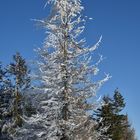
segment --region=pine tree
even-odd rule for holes
[[[110,134],[109,129],[112,123],[113,110],[112,103],[112,99],[108,96],[104,96],[103,99],[103,103],[100,108],[96,108],[98,109],[93,112],[95,112],[93,116],[93,118],[95,117],[96,122],[97,120],[97,124],[96,128],[99,133],[100,131],[100,137],[97,139],[102,140],[108,140],[110,138]]]
[[[29,71],[27,67],[27,65],[25,61],[21,56],[19,53],[15,53],[17,54],[13,55],[13,62],[8,66],[7,70],[9,74],[10,78],[12,82],[13,88],[13,90],[12,95],[13,93],[12,106],[11,110],[12,112],[12,120],[8,131],[10,131],[7,133],[13,133],[14,131],[13,127],[14,128],[18,126],[22,127],[22,122],[23,122],[22,118],[24,107],[24,96],[23,96],[25,91],[29,86],[30,84]]]
[[[3,84],[3,78],[5,74],[2,68],[2,66],[0,63],[0,139],[2,136],[2,131],[1,133],[2,129],[4,117],[3,119],[3,113],[5,109],[3,106],[4,106],[4,102],[3,91],[4,91]]]
[[[135,132],[134,128],[129,127],[127,128],[126,137],[125,136],[124,140],[137,140],[136,135],[135,137]]]
[[[16,126],[21,126],[23,121],[22,118],[23,112],[27,111],[25,107],[25,103],[26,101],[24,98],[24,92],[26,91],[30,84],[30,79],[28,75],[29,72],[25,61],[20,55],[21,54],[17,53],[13,57],[14,62],[9,65],[4,69],[3,70],[1,64],[0,67],[0,120],[1,130],[0,130],[2,137],[0,137],[4,140],[4,139],[9,140],[7,139],[13,139],[10,137],[11,133],[14,133],[14,128],[18,127]],[[27,102],[26,105],[27,107]],[[30,108],[31,110],[31,105]]]
[[[0,65],[0,139],[6,140],[10,140],[10,138],[5,128],[5,125],[6,123],[11,121],[12,119],[11,105],[12,97],[12,93],[13,89],[11,81],[8,77],[7,72],[6,70],[2,68],[2,65]]]
[[[123,110],[125,106],[124,98],[123,97],[119,91],[118,90],[117,88],[114,93],[113,99],[114,97],[114,104],[113,102],[114,108],[114,113],[117,114]]]
[[[2,111],[3,113],[3,108],[2,108],[4,100],[3,102],[3,78],[5,74],[2,68],[1,63],[0,65],[0,120],[2,120],[2,113],[3,115]],[[0,128],[1,128],[1,127],[0,126]]]
[[[80,35],[84,30],[84,25],[85,21],[82,19],[81,12],[83,8],[80,0],[50,0],[47,2],[52,4],[52,8],[50,16],[44,20],[38,20],[44,27],[47,31],[47,36],[44,43],[44,47],[38,49],[40,59],[38,63],[40,73],[34,77],[38,78],[37,84],[40,84],[40,87],[37,87],[35,91],[39,93],[35,98],[34,103],[38,108],[38,113],[26,119],[26,123],[23,128],[19,131],[17,135],[22,139],[59,140],[81,140],[90,139],[88,140],[96,139],[96,135],[93,132],[94,127],[94,123],[87,111],[94,110],[94,105],[89,103],[87,100],[94,97],[97,91],[106,80],[110,79],[108,74],[104,79],[97,81],[93,81],[93,79],[98,72],[98,65],[102,58],[98,62],[93,65],[92,59],[92,55],[99,45],[101,38],[99,40],[94,46],[90,47],[84,47],[85,39],[80,39]],[[17,137],[14,139],[18,139]]]
[[[124,138],[125,133],[127,128],[128,128],[128,124],[126,120],[127,120],[127,115],[122,114],[121,111],[124,109],[125,105],[124,99],[123,97],[118,90],[115,90],[114,95],[112,100],[109,96],[104,96],[103,100],[103,104],[100,109],[99,107],[95,113],[96,117],[96,119],[99,123],[97,129],[98,131],[102,131],[103,128],[106,128],[106,132],[105,132],[100,133],[102,134],[100,139],[106,140],[108,140],[110,137],[113,140],[123,140]],[[102,137],[102,136],[108,136],[104,139]]]
[[[125,131],[124,135],[123,140],[137,140],[136,136],[135,135],[135,129],[131,126],[133,125],[129,122],[128,118],[128,114],[125,121],[125,123],[127,127],[126,126],[124,133]]]

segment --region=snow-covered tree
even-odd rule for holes
[[[5,131],[4,127],[6,123],[11,121],[12,119],[11,103],[12,99],[13,88],[12,83],[7,74],[7,71],[3,68],[1,64],[0,65],[0,139],[1,139],[5,140],[4,139],[8,140],[11,138],[8,135],[7,131]]]
[[[23,96],[24,90],[28,88],[30,83],[30,79],[28,73],[29,75],[29,71],[27,67],[26,62],[22,57],[20,54],[20,53],[17,52],[14,56],[13,54],[13,61],[15,61],[8,66],[8,71],[11,76],[11,78],[13,78],[12,82],[14,87],[13,104],[13,115],[14,125],[16,126],[20,126],[22,125],[22,121],[21,117],[23,113],[23,105],[24,101],[23,100]]]
[[[24,107],[26,102],[23,95],[24,95],[25,90],[29,87],[30,79],[28,75],[28,69],[25,60],[21,57],[19,53],[16,53],[16,55],[13,55],[13,63],[11,63],[6,67],[4,73],[5,71],[4,77],[0,79],[1,88],[0,99],[0,103],[1,101],[3,102],[2,107],[3,107],[2,114],[2,121],[3,123],[1,129],[2,135],[5,136],[5,135],[9,136],[14,133],[15,133],[16,129],[16,127],[21,127],[23,122],[22,119],[23,113],[25,109]],[[1,113],[1,109],[0,111]]]
[[[25,118],[25,124],[21,130],[20,128],[16,135],[15,139],[19,139],[56,140],[84,140],[86,139],[91,140],[96,139],[96,135],[94,131],[94,121],[90,117],[89,111],[94,109],[94,104],[89,103],[89,99],[93,98],[98,90],[104,82],[109,79],[109,75],[106,75],[103,79],[98,81],[94,81],[94,78],[97,74],[99,70],[97,65],[102,61],[102,56],[98,61],[93,64],[93,54],[98,47],[101,41],[101,37],[96,44],[90,47],[85,47],[85,39],[81,39],[80,35],[84,30],[85,26],[85,21],[82,17],[81,13],[83,9],[83,7],[80,0],[48,0],[47,4],[48,3],[52,5],[51,12],[49,16],[44,20],[37,20],[46,30],[47,36],[45,40],[43,48],[40,48],[37,50],[40,58],[38,61],[39,74],[34,76],[38,79],[37,84],[41,84],[32,92],[38,92],[34,98],[34,102],[38,109],[38,113],[29,118]]]

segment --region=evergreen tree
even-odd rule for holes
[[[23,122],[22,118],[24,107],[24,96],[23,96],[25,91],[26,91],[30,84],[30,80],[29,75],[28,76],[29,71],[26,64],[25,60],[23,59],[19,53],[15,53],[17,54],[13,55],[13,63],[10,63],[9,67],[8,65],[7,71],[12,82],[13,91],[11,93],[13,97],[11,103],[12,121],[11,120],[10,124],[5,124],[5,128],[6,128],[9,134],[14,133],[14,129],[12,128],[16,128],[18,126],[22,127],[22,122]]]
[[[93,81],[93,77],[98,73],[98,65],[102,58],[98,62],[93,65],[92,59],[94,51],[98,48],[101,38],[94,46],[90,47],[85,47],[84,43],[85,43],[84,39],[79,40],[80,36],[84,29],[84,21],[80,13],[83,9],[80,0],[50,0],[47,2],[52,4],[52,8],[50,16],[44,20],[38,20],[44,26],[47,31],[47,36],[44,43],[44,47],[38,49],[38,51],[40,58],[38,62],[40,73],[35,77],[38,77],[37,85],[40,83],[40,87],[35,88],[37,89],[34,92],[40,93],[35,97],[34,103],[38,108],[37,114],[33,115],[29,118],[26,118],[26,123],[23,128],[20,129],[14,139],[21,139],[60,140],[75,140],[96,139],[97,135],[93,134],[94,124],[93,120],[90,117],[87,112],[93,109],[94,105],[89,103],[87,100],[94,97],[97,91],[106,80],[110,79],[108,74],[104,79],[97,81]]]
[[[113,99],[114,97],[114,104],[113,102],[114,109],[114,113],[117,114],[123,110],[125,106],[124,98],[123,97],[119,91],[117,90],[119,89],[116,89],[114,95]]]
[[[136,129],[132,128],[132,126],[129,121],[128,119],[128,115],[126,118],[126,124],[127,126],[124,132],[125,132],[124,135],[123,140],[137,140],[135,134],[135,130]]]
[[[1,130],[2,132],[3,120],[4,120],[3,117],[3,113],[5,109],[3,106],[4,106],[4,102],[3,91],[4,91],[3,84],[3,78],[5,74],[5,73],[2,68],[2,66],[0,63],[0,139],[2,137],[2,133]]]
[[[11,139],[10,138],[6,132],[5,125],[6,123],[11,121],[12,117],[11,106],[12,97],[12,93],[13,89],[11,81],[8,77],[7,75],[7,71],[2,68],[2,65],[0,65],[0,139],[7,140]]]
[[[111,121],[112,117],[112,113],[113,115],[112,109],[113,111],[112,104],[112,99],[108,96],[104,96],[103,99],[103,105],[95,111],[96,118],[95,119],[97,122],[97,126],[96,128],[99,133],[100,131],[100,135],[99,139],[102,140],[108,140],[110,137],[109,129],[111,124],[112,124],[112,119]]]
[[[104,96],[103,100],[103,104],[100,109],[99,107],[95,113],[96,117],[96,118],[99,123],[97,130],[100,131],[104,128],[106,128],[106,132],[102,132],[101,134],[102,134],[100,139],[103,139],[102,136],[106,136],[108,137],[104,139],[107,140],[109,138],[111,138],[113,140],[119,140],[123,139],[125,132],[126,128],[128,127],[126,121],[127,116],[122,114],[121,113],[125,106],[124,99],[118,90],[115,90],[115,92],[112,100],[109,96]]]
[[[2,120],[3,116],[2,118],[3,111],[3,107],[2,107],[4,102],[3,99],[3,89],[4,91],[3,86],[3,78],[5,74],[5,73],[2,68],[1,63],[0,65],[0,120]],[[1,128],[1,127],[0,126],[0,128]]]
[[[135,137],[135,132],[134,128],[128,127],[126,133],[126,138],[125,136],[124,140],[137,140],[136,135]]]
[[[126,123],[126,117],[128,116],[121,114],[120,114],[123,109],[124,109],[125,105],[123,96],[122,96],[118,90],[115,90],[114,98],[113,96],[114,101],[112,105],[113,105],[113,113],[114,111],[113,115],[113,119],[112,117],[113,121],[112,129],[111,131],[112,135],[112,139],[117,140],[122,139],[124,134],[125,129],[127,128]]]
[[[1,129],[0,131],[2,136],[1,138],[6,140],[11,139],[10,137],[11,133],[15,133],[14,128],[16,128],[18,126],[22,127],[21,126],[23,121],[22,118],[23,112],[25,112],[29,114],[33,113],[28,111],[32,109],[31,104],[26,103],[27,99],[27,97],[25,101],[25,95],[24,97],[25,90],[26,92],[29,87],[30,83],[30,77],[28,76],[29,72],[25,60],[21,57],[19,53],[16,53],[13,57],[14,62],[7,66],[7,68],[3,69],[2,68],[1,64],[0,67],[0,123]]]

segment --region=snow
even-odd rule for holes
[[[41,59],[37,62],[38,66],[39,74],[37,75],[39,83],[41,83],[41,87],[36,87],[36,92],[40,91],[41,93],[36,95],[33,101],[37,108],[37,114],[33,115],[29,118],[25,118],[25,124],[22,129],[24,130],[28,130],[28,133],[21,130],[19,134],[15,136],[15,140],[16,140],[16,137],[23,136],[22,133],[26,134],[27,138],[31,134],[39,139],[39,138],[43,138],[40,140],[59,140],[65,135],[70,138],[74,140],[84,140],[88,138],[89,140],[95,138],[97,134],[91,130],[93,129],[95,124],[93,120],[89,119],[89,115],[87,115],[87,110],[93,110],[93,105],[88,103],[87,100],[92,97],[94,97],[97,91],[102,85],[105,82],[111,77],[108,75],[104,78],[96,82],[90,79],[99,73],[98,62],[91,68],[92,58],[91,53],[97,50],[101,41],[102,35],[96,44],[91,47],[84,47],[85,39],[80,38],[80,36],[84,30],[84,20],[82,19],[80,14],[83,9],[80,0],[49,0],[48,3],[53,5],[51,15],[48,19],[50,20],[39,20],[43,23],[47,33],[44,44],[43,48],[38,48],[38,54]],[[50,49],[54,51],[49,51]]]

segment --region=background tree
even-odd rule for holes
[[[8,76],[7,73],[6,69],[2,68],[2,65],[0,65],[0,139],[7,140],[11,139],[10,138],[8,134],[9,133],[6,133],[5,127],[4,127],[6,123],[11,121],[12,119],[11,104],[12,106],[11,102],[13,97],[12,96],[13,89],[11,81]]]
[[[26,96],[25,92],[27,92],[30,85],[30,82],[29,71],[27,67],[26,61],[23,59],[19,53],[15,53],[17,54],[13,55],[13,60],[14,62],[7,66],[4,70],[0,64],[0,127],[0,133],[1,137],[0,138],[4,140],[4,139],[9,140],[7,139],[13,139],[10,137],[11,133],[14,133],[14,128],[18,127],[19,125],[21,128],[22,124],[23,120],[22,121],[23,113],[29,116],[30,115],[36,112],[34,108],[32,108],[31,101],[29,103],[29,98],[27,97]]]
[[[2,96],[4,96],[3,92],[4,92],[3,80],[5,73],[2,68],[2,66],[0,63],[0,139],[2,136],[2,131],[1,133],[4,119],[3,114],[5,110],[4,103],[4,97]]]
[[[98,108],[95,112],[95,117],[96,115],[95,119],[97,122],[97,128],[96,126],[97,131],[101,132],[100,133],[100,135],[99,139],[102,140],[108,140],[110,138],[109,127],[110,129],[110,124],[112,124],[112,120],[111,120],[113,112],[111,111],[113,110],[112,105],[112,99],[108,96],[104,96],[103,99],[103,103],[100,108]]]
[[[5,73],[2,68],[1,63],[0,66],[0,120],[2,120],[3,116],[2,117],[3,111],[3,102],[4,104],[3,97],[3,89],[4,91],[3,84],[3,78],[5,74]],[[1,128],[1,127],[0,126],[0,128]]]
[[[137,140],[136,136],[135,135],[135,130],[132,126],[128,119],[128,115],[126,118],[126,121],[127,127],[126,127],[124,135],[123,140]]]
[[[13,60],[14,62],[9,65],[8,71],[13,78],[13,79],[12,83],[13,81],[14,90],[13,111],[14,118],[15,122],[15,125],[21,126],[22,124],[22,120],[20,116],[23,114],[23,101],[22,97],[23,97],[24,90],[28,88],[30,83],[30,79],[28,73],[29,75],[29,71],[28,69],[25,61],[21,56],[19,53],[15,53],[17,54],[13,55]]]
[[[135,132],[134,128],[128,127],[127,130],[126,136],[124,140],[137,140],[136,135],[135,137]]]
[[[114,99],[113,105],[114,109],[113,107],[114,111],[115,112],[113,113],[118,114],[124,109],[125,105],[124,99],[120,92],[119,92],[117,88],[114,93],[113,99]]]
[[[99,123],[97,129],[99,131],[100,131],[104,128],[106,128],[106,132],[102,132],[101,138],[99,139],[102,139],[102,135],[109,137],[104,139],[108,140],[106,139],[111,138],[113,140],[120,140],[124,138],[125,131],[128,126],[126,119],[127,119],[127,115],[122,114],[121,111],[124,109],[125,105],[124,99],[123,97],[118,90],[115,90],[114,95],[112,100],[109,96],[104,96],[103,100],[103,104],[100,109],[99,107],[95,113],[96,117],[96,118]]]

